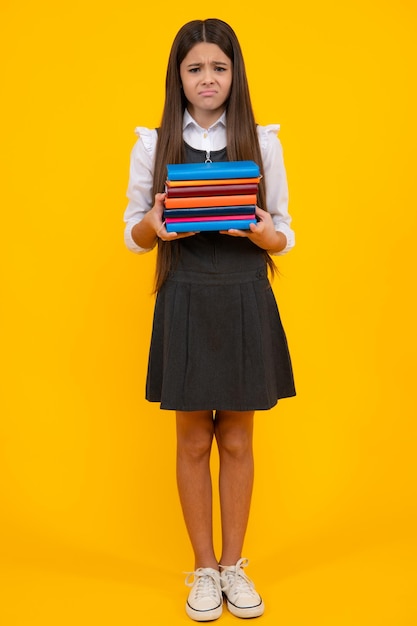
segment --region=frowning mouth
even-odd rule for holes
[[[199,95],[204,96],[212,96],[216,94],[217,92],[214,90],[204,90],[199,93]]]

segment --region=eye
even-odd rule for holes
[[[215,71],[219,72],[223,72],[226,71],[226,68],[221,66],[216,66],[215,69]]]
[[[189,71],[191,73],[196,73],[201,69],[198,67],[193,67],[195,68],[190,68]]]

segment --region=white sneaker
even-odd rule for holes
[[[186,612],[189,617],[196,621],[209,621],[217,619],[222,615],[223,599],[219,571],[212,568],[199,568],[195,571],[189,573],[185,581],[186,585],[192,587],[186,603]]]
[[[234,616],[242,618],[253,618],[262,615],[264,611],[264,604],[262,599],[255,589],[254,584],[247,576],[243,570],[249,563],[248,559],[240,558],[234,566],[220,566],[221,570],[221,579],[222,589],[227,601],[227,606],[229,610]]]

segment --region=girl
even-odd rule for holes
[[[185,580],[191,588],[186,605],[186,613],[196,621],[214,620],[221,616],[224,593],[230,613],[243,618],[256,617],[264,612],[264,603],[244,570],[249,561],[241,556],[249,513],[254,473],[252,443],[254,411],[270,409],[281,398],[295,395],[291,364],[285,335],[267,274],[267,268],[275,269],[270,254],[283,254],[294,246],[294,237],[287,208],[287,187],[280,143],[277,138],[278,125],[257,126],[254,119],[241,49],[235,34],[229,25],[218,19],[190,21],[180,29],[173,43],[167,67],[165,104],[160,129],[138,128],[139,139],[132,150],[125,235],[126,244],[133,252],[145,252],[157,245],[156,290],[157,294],[147,376],[146,398],[176,412],[177,446],[177,482],[184,518],[195,557],[195,570]],[[258,222],[247,231],[167,233],[163,219],[166,164],[203,161],[253,160],[260,166],[262,174],[256,211]],[[212,534],[212,487],[210,471],[210,453],[214,439],[218,448],[220,464],[219,488],[222,531],[221,559],[216,558]]]

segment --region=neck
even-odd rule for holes
[[[224,109],[213,111],[197,111],[192,108],[187,108],[190,114],[199,126],[203,128],[207,129],[211,126],[220,118],[224,111]]]

